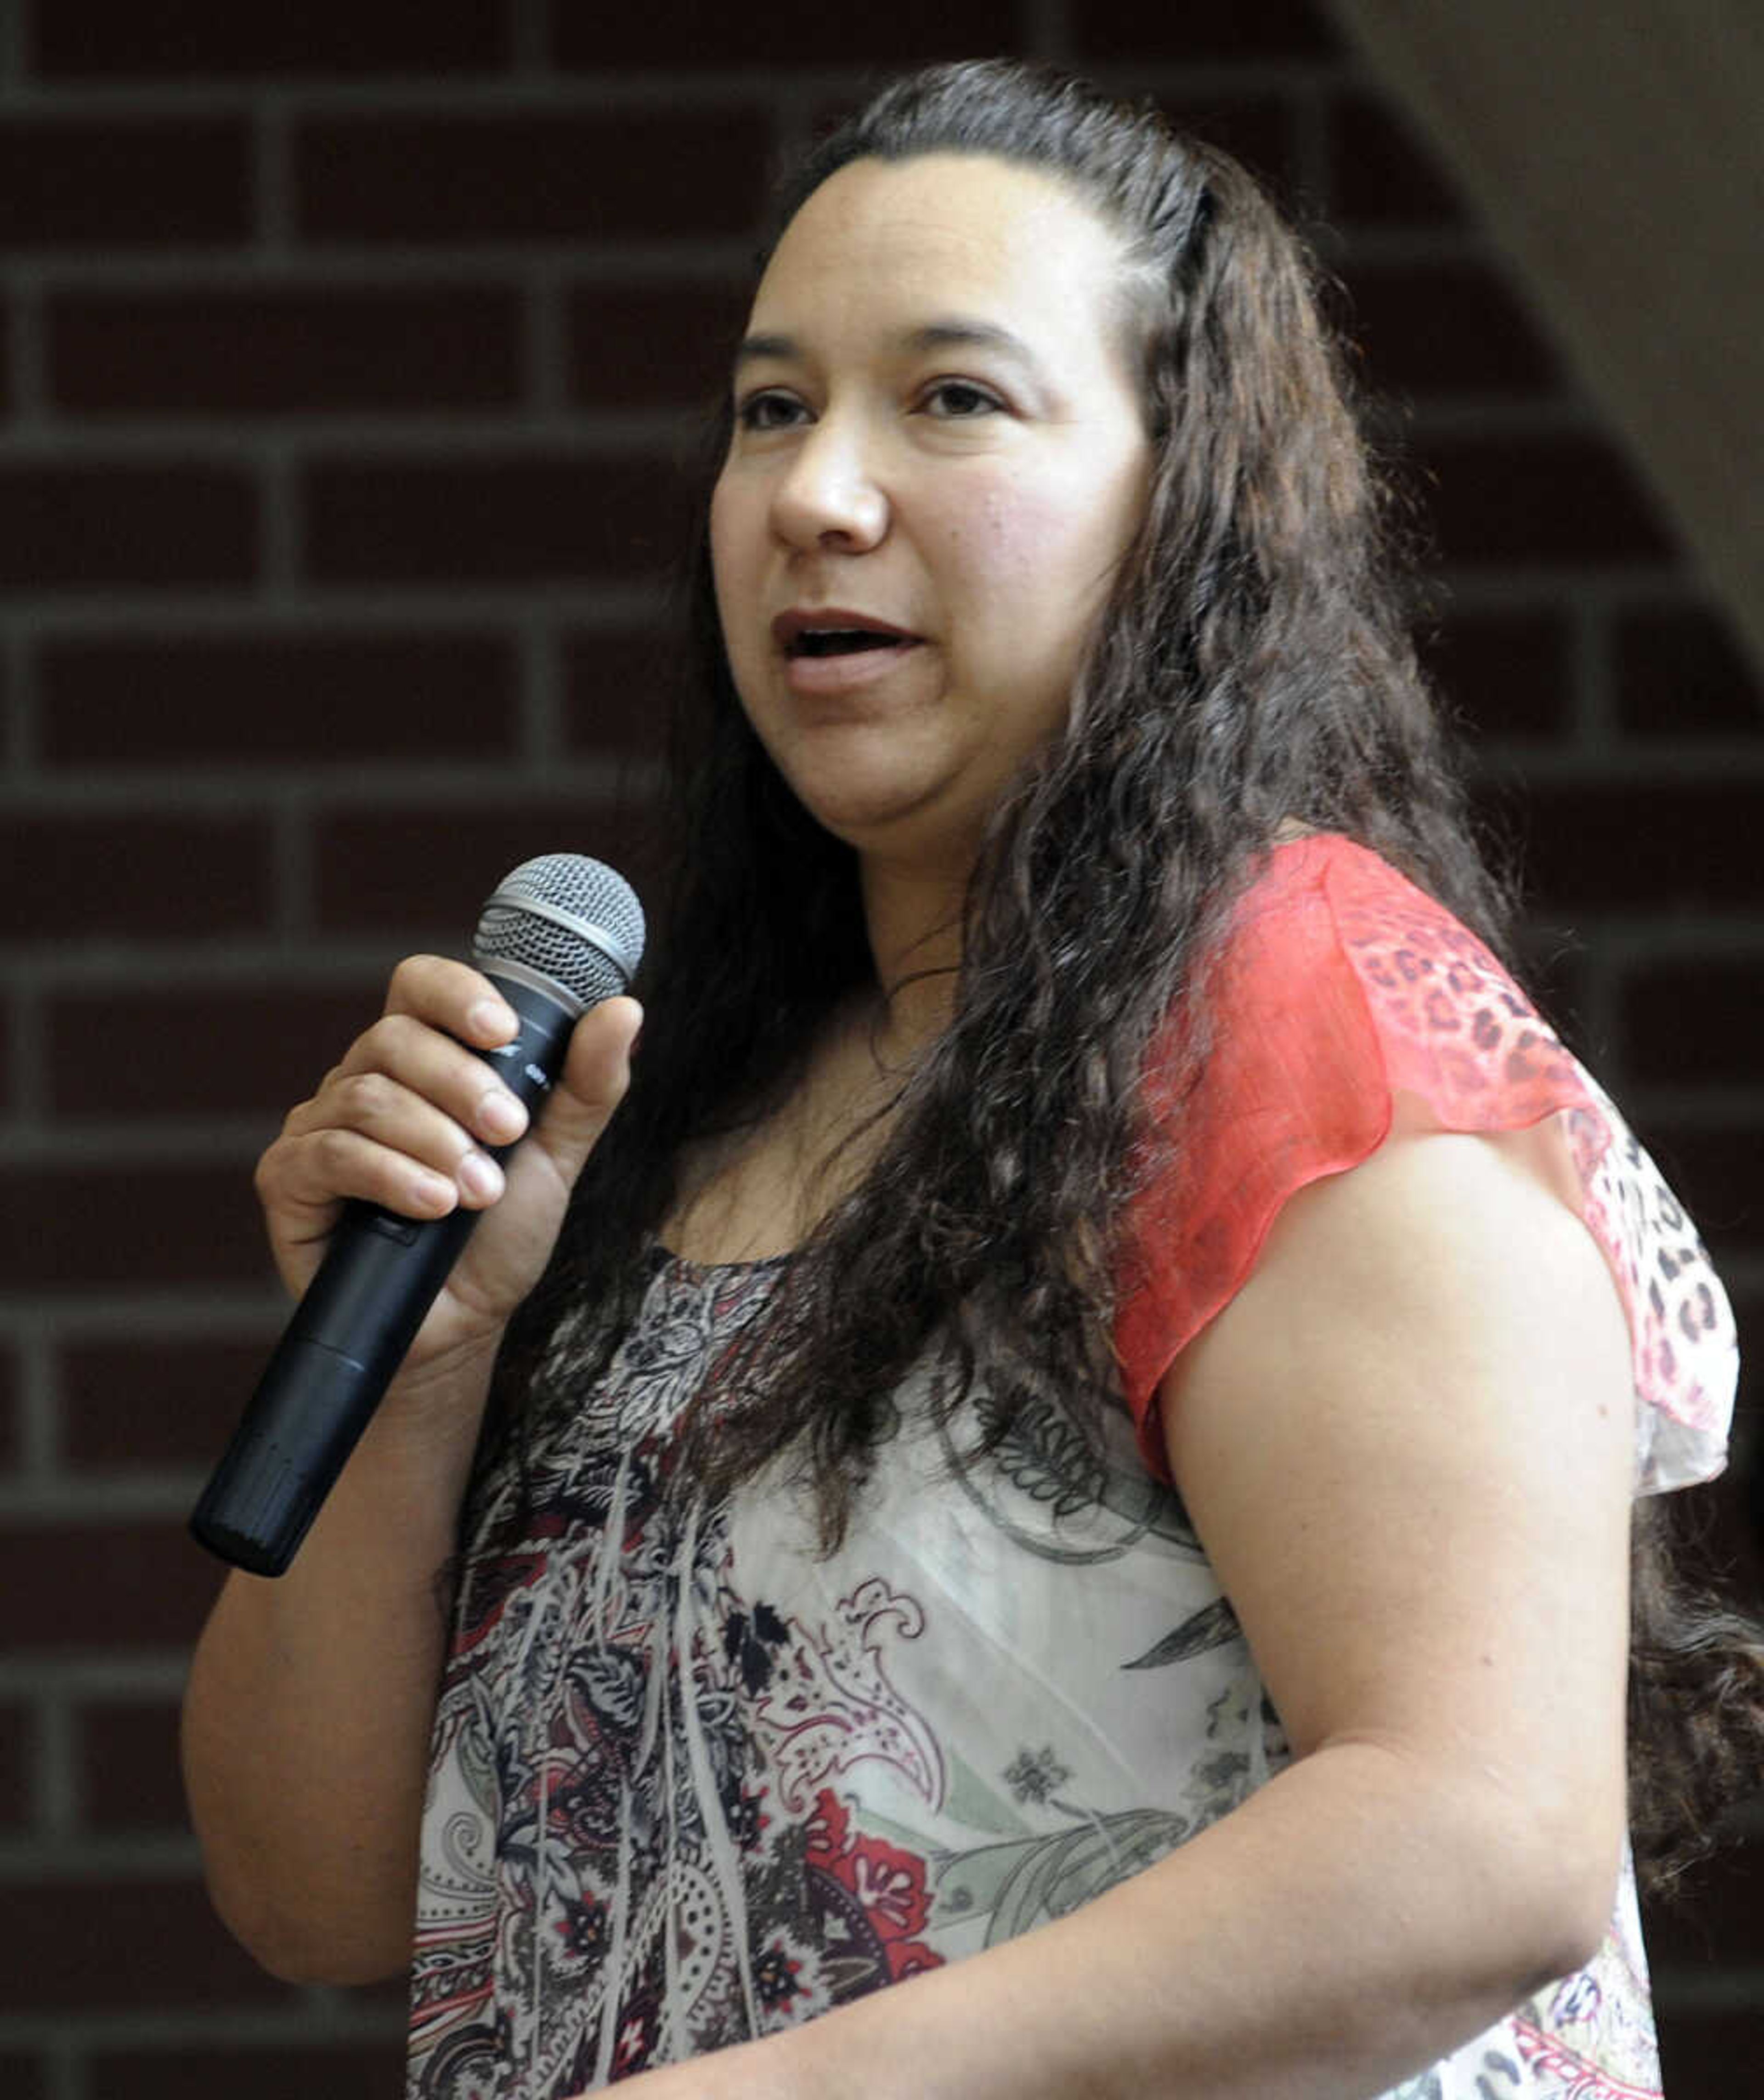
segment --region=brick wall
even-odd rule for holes
[[[644,778],[647,637],[679,511],[671,477],[731,314],[766,165],[880,66],[990,49],[1057,55],[1166,101],[1327,222],[1374,379],[1404,403],[1450,591],[1434,654],[1447,693],[1480,734],[1489,795],[1524,835],[1539,920],[1534,946],[1575,1034],[1691,1198],[1754,1330],[1764,1301],[1756,983],[1764,945],[1761,695],[1657,512],[1443,181],[1315,9],[1293,0],[1187,11],[1119,0],[900,0],[883,9],[478,0],[173,0],[126,11],[95,0],[0,7],[0,574],[8,611],[0,669],[0,2085],[13,2100],[395,2092],[397,1994],[301,1992],[264,1979],[208,1917],[173,1768],[174,1710],[187,1649],[216,1579],[181,1524],[282,1316],[255,1229],[248,1168],[280,1116],[373,1008],[388,961],[413,944],[457,944],[488,881],[527,853],[566,845],[628,859]],[[1682,2100],[1748,2093],[1764,2032],[1760,1880],[1743,1852],[1715,1878],[1697,1924],[1654,1929],[1669,2065]],[[1721,1536],[1756,1590],[1742,1467],[1715,1502]]]

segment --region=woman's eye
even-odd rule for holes
[[[741,430],[750,431],[765,431],[786,427],[800,420],[803,412],[801,404],[791,395],[778,390],[764,390],[751,395],[737,404],[736,421]]]
[[[934,414],[946,419],[966,419],[1001,411],[1004,404],[997,394],[974,382],[952,379],[937,382],[923,396],[924,406]]]

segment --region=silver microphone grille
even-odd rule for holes
[[[474,942],[474,954],[482,964],[512,963],[554,982],[587,1007],[626,990],[642,957],[646,928],[642,907],[629,885],[615,871],[586,856],[555,853],[526,861],[506,876],[483,908]]]

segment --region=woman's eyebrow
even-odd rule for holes
[[[948,348],[980,347],[1001,353],[1027,368],[1037,369],[1037,360],[1029,345],[1012,331],[996,323],[960,315],[935,320],[902,333],[902,346],[916,353]]]
[[[743,338],[735,350],[733,363],[737,370],[749,364],[761,361],[792,361],[800,355],[796,339],[783,334],[754,334]]]

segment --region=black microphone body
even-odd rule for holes
[[[196,1539],[222,1558],[254,1573],[273,1577],[284,1572],[377,1405],[481,1215],[461,1207],[439,1220],[415,1220],[359,1201],[348,1203],[326,1255],[280,1339],[235,1434],[191,1516]],[[536,1120],[564,1059],[575,1022],[587,1006],[624,987],[642,947],[641,913],[618,878],[594,863],[577,862],[619,886],[637,918],[635,942],[598,951],[586,977],[568,985],[520,960],[495,960],[478,951],[478,965],[518,1017],[519,1030],[510,1043],[478,1052]],[[540,942],[555,949],[558,934],[541,924]],[[512,1146],[491,1150],[500,1162]]]

